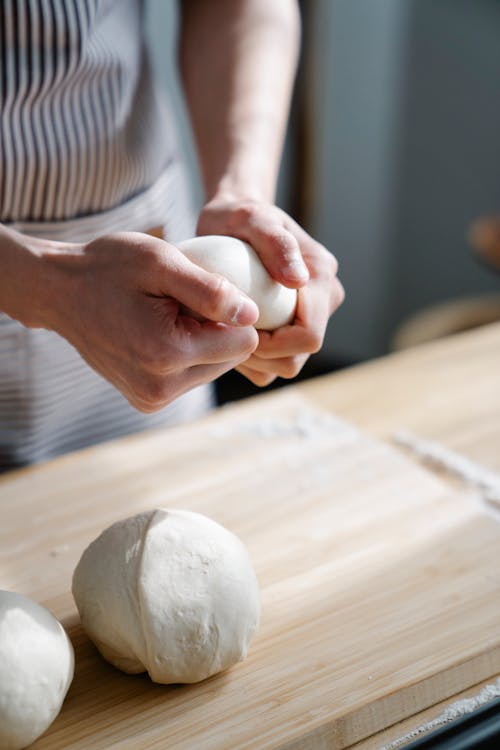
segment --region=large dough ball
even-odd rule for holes
[[[73,576],[73,593],[84,628],[103,656],[113,664],[127,673],[148,672],[152,680],[161,683],[190,683],[199,681],[229,667],[246,656],[249,643],[258,626],[259,614],[259,596],[257,580],[246,549],[238,538],[219,524],[200,514],[181,510],[157,509],[119,521],[104,531],[83,553]]]
[[[0,750],[20,750],[33,742],[48,728],[59,712],[73,677],[74,665],[74,655],[72,646],[63,628],[50,612],[24,596],[9,591],[0,591]]]
[[[262,330],[273,330],[290,323],[294,317],[297,301],[297,292],[273,280],[264,267],[257,254],[249,244],[233,237],[212,235],[198,237],[181,242],[178,247],[188,259],[210,272],[219,274],[225,277],[251,298],[258,306],[260,314],[255,327]]]

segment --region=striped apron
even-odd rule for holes
[[[114,231],[145,231],[163,225],[165,239],[175,243],[194,234],[194,219],[186,173],[176,144],[175,128],[165,96],[157,90],[152,79],[142,32],[142,3],[138,0],[1,0],[0,5],[0,222],[25,234],[61,241],[84,242]],[[28,329],[0,312],[0,470],[44,460],[62,453],[142,429],[167,425],[198,417],[212,406],[212,391],[208,386],[194,389],[160,412],[148,416],[135,411],[115,388],[89,367],[70,344],[52,331]]]

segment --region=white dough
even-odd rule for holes
[[[148,672],[153,681],[161,683],[192,683],[205,679],[245,658],[249,643],[258,626],[260,609],[258,583],[246,549],[238,537],[202,514],[180,510],[157,509],[117,522],[107,529],[84,551],[73,575],[73,593],[84,628],[103,656],[113,664],[127,673]]]
[[[49,611],[24,596],[9,591],[0,591],[0,750],[20,750],[33,742],[48,728],[59,712],[73,677],[74,667],[74,655],[72,646],[62,626]]]
[[[262,330],[274,330],[291,322],[294,318],[297,301],[297,292],[273,280],[264,267],[257,254],[249,244],[233,237],[211,235],[198,237],[181,242],[178,247],[189,260],[210,272],[224,276],[248,296],[257,304],[260,314],[255,327]]]

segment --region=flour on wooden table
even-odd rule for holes
[[[407,431],[401,430],[392,436],[395,443],[404,447],[413,453],[426,464],[433,468],[446,471],[479,490],[482,498],[488,510],[499,519],[500,517],[500,475],[474,462],[462,455],[445,447],[439,443],[422,439]]]
[[[355,427],[335,416],[330,414],[325,414],[311,410],[302,409],[292,418],[272,417],[251,422],[239,422],[229,425],[224,425],[210,428],[209,432],[213,437],[224,438],[235,436],[242,436],[255,437],[263,439],[271,439],[281,437],[295,437],[307,439],[322,437],[329,437],[343,443],[356,441],[360,437],[360,433]]]
[[[480,691],[478,695],[468,698],[461,699],[452,703],[448,706],[435,718],[414,729],[405,735],[380,748],[380,750],[397,750],[415,739],[421,735],[461,718],[493,700],[500,697],[500,677],[495,683],[487,685]]]

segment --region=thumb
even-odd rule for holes
[[[169,267],[161,281],[161,286],[163,293],[176,299],[181,305],[208,320],[239,326],[247,326],[252,325],[257,321],[259,314],[258,306],[246,295],[227,279],[221,275],[208,272],[190,261],[178,249],[171,247],[173,252],[169,254],[168,263]]]

